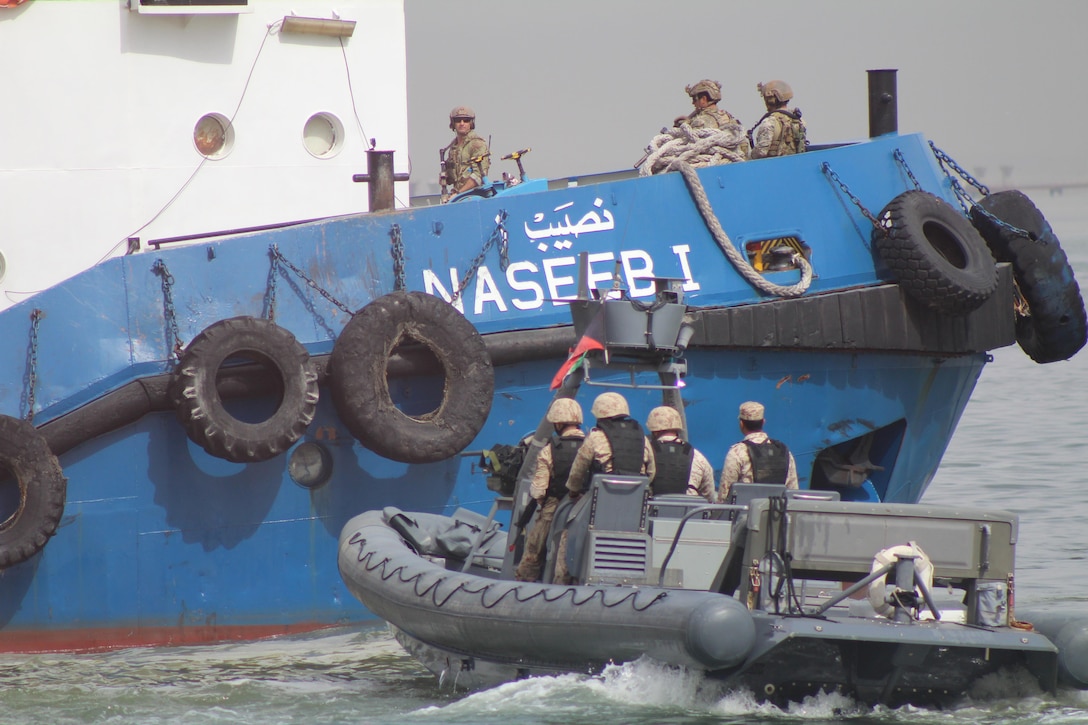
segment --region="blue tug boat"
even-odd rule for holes
[[[611,348],[648,346],[668,353],[673,384],[680,382],[690,438],[718,467],[735,435],[732,410],[744,399],[763,402],[770,428],[795,454],[802,489],[835,490],[844,499],[913,504],[924,494],[992,350],[1018,341],[1039,362],[1069,358],[1085,343],[1085,313],[1076,282],[1052,230],[1028,199],[1015,192],[967,196],[956,163],[919,134],[898,135],[893,119],[875,127],[869,140],[818,147],[799,155],[626,178],[528,180],[442,205],[380,209],[383,182],[392,186],[390,155],[372,151],[370,212],[139,250],[98,264],[0,312],[0,461],[9,473],[0,487],[0,651],[71,650],[268,636],[373,618],[346,589],[337,570],[337,536],[354,513],[388,507],[438,514],[489,510],[493,496],[476,453],[516,442],[533,428],[554,395],[550,385],[578,338],[570,322],[581,257],[589,295],[681,322],[682,335],[657,339],[653,321],[632,341],[627,330],[601,330]],[[634,417],[643,419],[659,394],[616,366],[593,370],[596,382],[625,385]],[[894,75],[870,78],[894,96]]]

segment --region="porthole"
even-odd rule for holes
[[[0,282],[4,279],[6,275],[7,264],[5,255],[0,251]]]
[[[234,140],[234,133],[233,126],[224,115],[216,113],[211,113],[203,116],[198,120],[193,133],[194,142],[197,150],[200,154],[210,159],[217,159],[222,158],[229,154],[233,146]]]
[[[324,485],[331,476],[333,463],[331,454],[324,446],[315,442],[303,442],[297,446],[288,458],[288,472],[293,481],[305,488],[314,489]]]
[[[314,157],[323,159],[332,157],[338,154],[343,145],[344,137],[344,126],[337,117],[329,113],[321,112],[313,115],[307,120],[304,128],[303,139],[306,150]]]

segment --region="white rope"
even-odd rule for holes
[[[667,172],[677,168],[676,164],[683,162],[695,167],[700,167],[747,161],[747,156],[742,147],[747,140],[744,129],[738,124],[723,128],[694,128],[685,123],[676,128],[664,129],[652,139],[645,160],[639,167],[639,175],[644,176]]]
[[[813,275],[812,265],[802,255],[796,252],[791,259],[801,270],[801,279],[795,285],[783,286],[771,283],[752,267],[743,254],[736,249],[719,222],[715,214],[695,169],[689,164],[678,158],[668,165],[679,170],[688,186],[697,207],[713,237],[728,259],[742,276],[758,290],[767,294],[783,297],[797,297],[803,295],[810,285]]]

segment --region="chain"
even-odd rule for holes
[[[270,246],[270,252],[273,256],[274,260],[277,260],[306,282],[306,284],[332,304],[350,316],[354,315],[354,312],[345,304],[337,299],[330,293],[321,287],[297,267],[284,257],[279,251],[277,245]]]
[[[42,310],[34,308],[30,316],[31,322],[27,364],[27,382],[25,394],[26,408],[26,421],[32,424],[35,413],[36,392],[38,373],[38,339],[39,323],[44,314]]]
[[[855,196],[828,163],[824,162],[821,169],[828,178],[835,182],[857,207],[861,212],[873,225],[876,229],[883,229],[876,217],[865,207],[858,197]]]
[[[173,339],[172,352],[175,358],[180,358],[183,347],[178,327],[172,294],[172,287],[174,283],[174,279],[162,259],[157,259],[151,271],[161,276],[164,301],[164,317]]]
[[[894,158],[907,175],[914,186],[915,190],[922,190],[921,184],[920,184],[906,160],[901,150],[897,148],[893,154]]]
[[[962,178],[977,189],[984,196],[989,195],[990,191],[989,188],[982,184],[959,165],[950,157],[936,146],[933,141],[929,141],[929,145],[946,174],[952,177],[944,167],[945,163],[950,167]]]
[[[269,275],[268,288],[266,296],[266,304],[269,321],[275,322],[277,293],[278,262],[277,251],[277,245],[273,244],[270,249],[271,262]]]
[[[503,223],[507,217],[506,210],[500,210],[495,219],[496,227],[491,234],[461,281],[458,288],[451,298],[451,304],[455,304],[463,293],[469,282],[483,262],[489,249],[494,245],[498,245],[500,260],[500,269],[505,272],[509,264],[508,253],[508,233]]]
[[[970,215],[972,207],[998,227],[1014,234],[1033,241],[1040,241],[1039,237],[1029,231],[1008,223],[994,215],[982,206],[976,203],[969,193],[949,171],[949,167],[969,184],[975,188],[984,196],[990,195],[990,189],[977,180],[931,141],[928,142],[941,167],[950,181],[951,187],[961,205],[965,214]]]
[[[406,289],[405,268],[405,249],[402,239],[400,226],[397,224],[393,224],[390,230],[391,244],[391,255],[393,259],[394,283],[394,291],[402,291]]]

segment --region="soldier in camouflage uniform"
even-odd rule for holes
[[[525,549],[514,577],[519,581],[536,581],[540,578],[542,565],[541,555],[544,550],[555,512],[562,498],[567,494],[566,483],[573,460],[585,437],[585,432],[580,427],[583,421],[582,409],[574,399],[560,398],[551,404],[546,417],[554,426],[555,434],[550,443],[539,451],[530,489],[530,496],[537,501],[537,513],[533,525],[526,538]]]
[[[619,393],[607,392],[597,396],[591,411],[598,421],[577,452],[566,485],[569,495],[575,500],[583,494],[592,473],[603,472],[624,475],[646,475],[652,480],[655,474],[655,466],[652,448],[637,421],[631,418],[627,401]],[[566,563],[567,532],[563,531],[556,556],[554,582],[562,584],[573,583],[568,575]]]
[[[683,425],[679,412],[674,407],[660,406],[651,411],[647,419],[646,426],[653,438],[651,443],[656,471],[651,483],[652,495],[681,494],[700,496],[713,503],[716,496],[713,467],[702,453],[680,437]]]
[[[446,202],[453,195],[481,186],[489,170],[489,149],[487,143],[475,133],[475,113],[470,107],[458,106],[450,112],[450,128],[455,131],[455,137],[442,153],[443,163],[440,184],[442,191],[442,201]]]
[[[719,129],[734,125],[739,125],[739,121],[725,110],[718,108],[717,104],[721,99],[721,84],[716,81],[705,79],[692,85],[686,86],[685,90],[691,98],[694,109],[689,115],[678,117],[673,125],[678,126],[685,123],[694,129],[705,128]]]
[[[765,410],[763,404],[749,401],[740,406],[739,423],[744,439],[730,448],[725,459],[719,485],[718,501],[724,503],[728,502],[731,488],[734,483],[784,483],[790,490],[799,488],[795,460],[784,443],[772,439],[763,431]]]
[[[793,95],[792,89],[785,81],[773,80],[766,83],[761,83],[756,86],[764,100],[767,112],[749,133],[752,139],[751,159],[803,153],[806,149],[806,128],[800,109],[789,109],[788,104]]]

